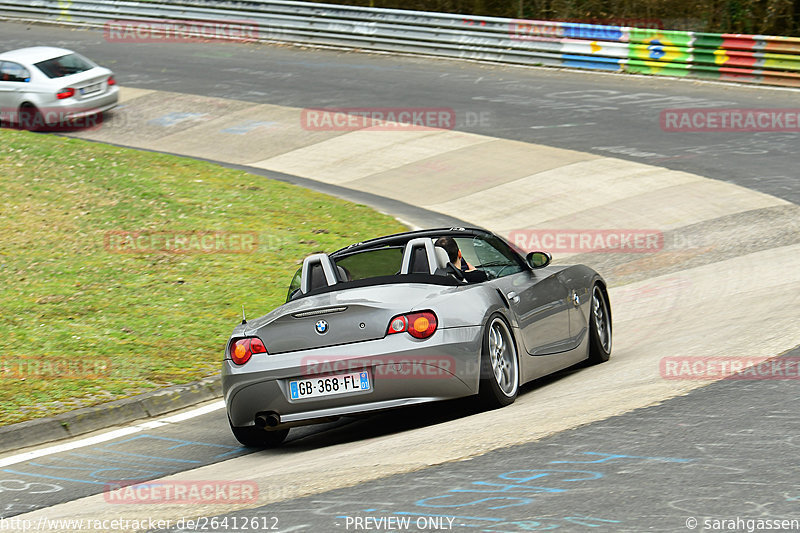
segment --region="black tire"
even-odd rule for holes
[[[38,108],[31,104],[24,104],[19,108],[18,123],[18,128],[23,130],[34,131],[43,131],[46,127],[43,116]]]
[[[241,444],[248,447],[261,448],[269,448],[281,445],[289,433],[289,429],[268,431],[255,426],[236,427],[231,425],[231,429],[234,436]]]
[[[482,404],[491,409],[505,406],[514,402],[518,394],[520,378],[518,353],[511,329],[499,313],[490,317],[484,332],[481,359],[481,376],[479,388],[479,394]]]
[[[588,320],[590,333],[588,364],[597,364],[605,362],[609,360],[612,348],[612,328],[610,308],[606,294],[602,287],[598,283],[593,286]]]

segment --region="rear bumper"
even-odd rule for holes
[[[94,117],[115,107],[118,103],[119,91],[116,85],[108,88],[104,92],[95,96],[84,98],[67,98],[62,100],[54,99],[51,94],[44,95],[40,93],[24,93],[18,99],[22,102],[27,102],[33,105],[38,112],[36,116],[26,116],[20,114],[20,105],[5,106],[0,109],[0,119],[30,129],[43,126],[66,126],[70,123],[89,117]],[[101,117],[77,126],[96,127],[100,125],[102,121]]]
[[[46,123],[51,125],[67,120],[77,120],[102,113],[115,107],[118,102],[118,88],[112,85],[107,91],[100,95],[75,101],[66,100],[59,106],[57,102],[52,108],[46,109],[51,112],[49,117],[46,112],[44,117]]]
[[[482,334],[480,326],[438,330],[431,338],[420,341],[407,335],[392,335],[381,339],[334,347],[275,355],[257,354],[246,365],[238,366],[226,359],[223,364],[222,383],[228,415],[233,425],[239,427],[253,425],[256,414],[275,413],[280,417],[280,424],[292,425],[332,417],[364,413],[422,403],[470,396],[478,391]],[[326,375],[367,370],[372,389],[324,397],[292,400],[289,393],[289,382],[296,379],[316,378]]]

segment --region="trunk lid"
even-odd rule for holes
[[[248,331],[262,339],[269,354],[313,349],[379,339],[384,337],[392,317],[415,310],[427,299],[451,288],[433,285],[411,284],[399,284],[364,287],[307,297],[283,305],[267,315],[248,324]]]

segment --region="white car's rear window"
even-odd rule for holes
[[[58,78],[89,70],[95,67],[89,60],[77,54],[73,53],[62,56],[37,63],[34,65],[50,78]]]

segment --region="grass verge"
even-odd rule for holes
[[[218,373],[223,347],[244,306],[249,317],[260,316],[284,301],[290,278],[306,255],[405,229],[398,221],[367,208],[294,186],[190,159],[126,149],[74,139],[0,129],[0,369],[0,424],[4,425],[122,398],[173,384],[185,383]]]

